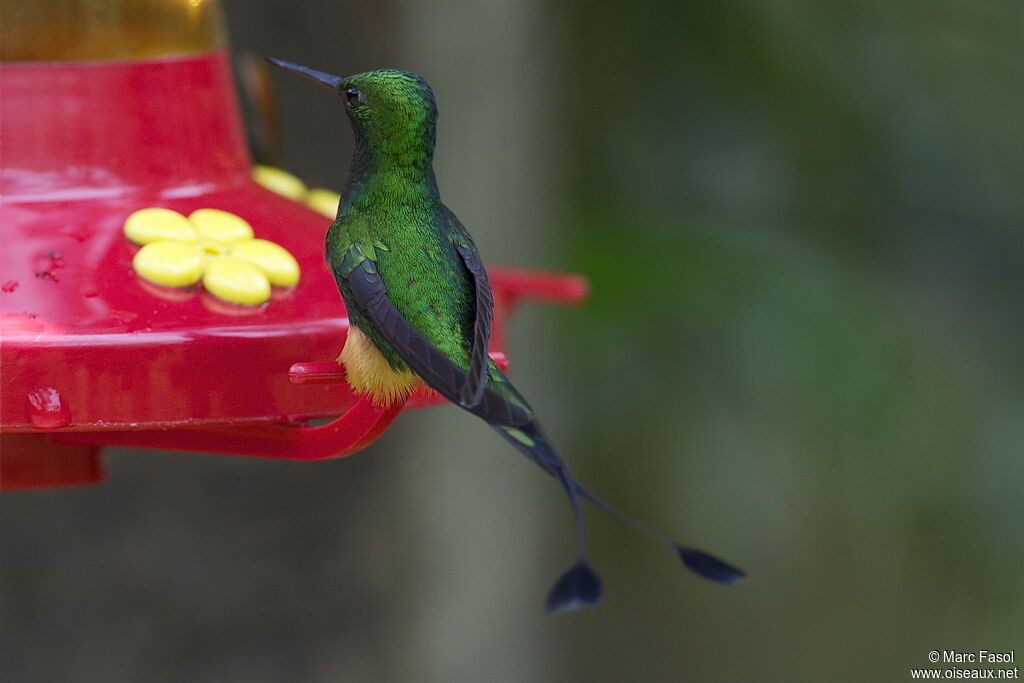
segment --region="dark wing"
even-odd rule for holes
[[[468,233],[453,213],[446,211],[449,230],[449,237],[474,281],[476,310],[475,326],[472,351],[466,381],[462,387],[458,402],[464,407],[471,410],[481,402],[486,386],[489,361],[488,353],[494,302],[488,276],[476,247]]]
[[[529,412],[498,391],[484,385],[480,393],[480,400],[474,405],[461,404],[461,399],[467,382],[467,372],[458,366],[446,355],[432,344],[406,319],[389,299],[375,262],[369,258],[364,259],[347,274],[346,283],[351,302],[374,329],[397,353],[415,373],[440,394],[492,424],[510,426],[523,426],[533,419]]]

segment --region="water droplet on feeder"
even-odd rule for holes
[[[55,429],[67,426],[71,421],[70,412],[56,388],[49,387],[33,390],[27,396],[29,418],[32,425],[39,429]]]

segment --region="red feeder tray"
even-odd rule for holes
[[[368,445],[385,430],[403,406],[382,409],[352,395],[334,358],[342,348],[348,325],[343,304],[323,259],[323,237],[329,221],[312,210],[257,186],[251,177],[225,52],[126,61],[7,63],[0,72],[0,128],[3,250],[0,259],[0,427],[0,490],[88,483],[101,479],[100,448],[108,444],[306,460],[348,455]],[[156,287],[136,276],[131,263],[137,248],[122,235],[123,220],[134,211],[147,206],[166,207],[187,214],[204,206],[226,210],[247,219],[258,236],[281,244],[296,257],[303,274],[297,287],[274,291],[270,302],[260,307],[231,306],[200,289],[175,290]],[[493,351],[500,360],[506,314],[524,297],[569,304],[584,299],[588,285],[579,277],[494,268],[491,274],[496,303]],[[422,391],[406,407],[440,403],[440,398]],[[322,426],[303,426],[309,419],[335,418]]]

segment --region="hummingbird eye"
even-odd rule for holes
[[[345,89],[344,94],[345,100],[349,107],[354,107],[362,103],[363,101],[362,93],[354,86],[349,86]]]

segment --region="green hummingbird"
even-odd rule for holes
[[[602,593],[602,583],[587,562],[582,498],[673,549],[688,568],[707,579],[727,584],[745,575],[742,571],[709,554],[674,541],[627,516],[578,483],[543,432],[531,406],[487,355],[493,304],[487,272],[472,239],[457,217],[442,203],[432,165],[436,136],[437,109],[432,90],[423,78],[405,71],[381,70],[341,77],[268,57],[269,62],[327,86],[340,96],[354,135],[354,153],[337,215],[326,235],[326,258],[347,308],[350,327],[339,362],[344,365],[348,381],[354,392],[384,406],[406,399],[421,382],[489,424],[511,444],[562,484],[571,504],[577,531],[577,556],[574,565],[557,580],[547,596],[546,607],[552,613],[596,604]]]

